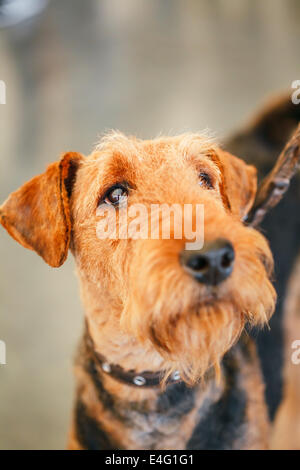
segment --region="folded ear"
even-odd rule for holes
[[[257,171],[255,167],[247,164],[241,159],[236,157],[229,153],[222,150],[217,154],[222,164],[223,168],[224,181],[225,185],[225,190],[232,212],[237,215],[242,219],[244,219],[254,203],[257,189]]]
[[[35,177],[11,194],[0,208],[0,222],[14,239],[26,248],[36,251],[51,267],[59,267],[66,260],[70,241],[71,227],[69,201],[77,170],[84,157],[74,152],[69,152],[64,155],[61,160],[50,165],[44,173]]]

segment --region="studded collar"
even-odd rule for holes
[[[109,363],[104,356],[95,350],[95,346],[92,337],[90,336],[87,323],[86,324],[85,341],[85,345],[90,356],[92,356],[95,361],[100,367],[103,372],[117,380],[128,385],[141,388],[152,387],[159,387],[165,372],[162,371],[152,372],[147,370],[140,373],[137,373],[133,370],[126,371],[119,365]],[[166,384],[168,385],[173,383],[177,383],[181,381],[180,375],[178,371],[175,371],[167,380]]]

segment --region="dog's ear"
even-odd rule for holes
[[[71,228],[69,201],[78,168],[84,157],[74,152],[69,152],[64,155],[61,160],[50,165],[44,173],[35,177],[11,194],[0,208],[0,221],[11,236],[23,246],[37,252],[51,267],[58,267],[63,264],[67,257],[70,240]]]
[[[218,152],[218,156],[222,164],[225,188],[225,193],[227,197],[231,211],[242,219],[247,215],[254,202],[257,190],[257,171],[255,167],[247,164],[242,159],[238,158],[231,154],[222,150],[223,151]]]

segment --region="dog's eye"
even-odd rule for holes
[[[203,172],[202,171],[199,175],[199,182],[200,186],[205,187],[209,189],[213,189],[213,186],[212,181],[210,177],[207,173]]]
[[[126,202],[128,196],[128,192],[126,188],[125,189],[122,185],[118,185],[109,189],[106,193],[103,199],[103,201],[107,204],[113,205],[115,206],[119,206],[123,203]]]

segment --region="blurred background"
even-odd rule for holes
[[[63,151],[72,150],[89,153],[100,135],[111,127],[148,139],[160,133],[176,133],[188,130],[212,129],[220,140],[243,123],[260,102],[274,92],[290,89],[292,81],[300,78],[300,1],[294,0],[0,0],[0,79],[6,83],[6,104],[0,104],[0,202],[25,181],[41,171]],[[0,339],[7,343],[7,365],[0,367],[0,449],[59,449],[65,447],[73,396],[72,358],[80,335],[83,315],[77,286],[74,263],[71,257],[60,270],[51,269],[37,256],[18,245],[1,228],[0,238]]]

